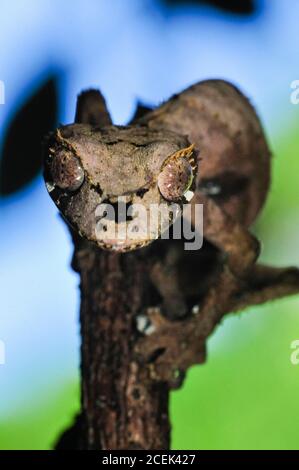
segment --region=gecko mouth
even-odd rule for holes
[[[118,252],[119,253],[124,253],[130,251],[131,251],[142,248],[152,243],[152,240],[150,240],[139,242],[132,242],[132,240],[121,241],[119,240],[108,240],[106,241],[99,241],[98,243],[101,248],[105,250]]]
[[[112,204],[110,200],[105,201],[98,206],[96,210],[95,235],[96,241],[99,246],[107,250],[111,250],[119,252],[126,252],[145,247],[162,236],[167,238],[175,221],[179,219],[181,214],[181,205],[171,206],[167,203],[163,204],[160,203],[145,205],[141,203],[135,203],[122,197]]]
[[[141,203],[137,204],[132,202],[124,203],[120,208],[119,203],[113,204],[101,205],[101,211],[97,214],[95,231],[98,245],[104,249],[119,252],[127,252],[146,247],[162,237],[163,239],[171,238],[173,226],[176,221],[181,220],[181,208],[179,205],[172,207],[167,204],[151,204],[148,206]]]
[[[133,206],[129,203],[124,206],[127,211],[125,215],[119,210],[119,206],[114,213],[114,205],[108,206],[104,210],[102,209],[100,214],[97,214],[95,232],[98,245],[104,249],[120,252],[126,252],[141,248],[151,243],[160,236],[160,230],[156,233],[150,231],[145,219],[139,218],[133,214]]]

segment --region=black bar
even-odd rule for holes
[[[158,465],[196,465],[203,466],[211,463],[220,465],[223,463],[240,464],[249,462],[266,463],[274,461],[284,463],[287,461],[299,462],[299,451],[207,451],[203,450],[161,451],[146,451],[142,450],[132,451],[115,451],[110,451],[0,451],[0,464],[15,462],[21,465],[29,463],[32,465],[49,465],[52,469],[54,464],[64,463],[69,464],[73,462],[80,465],[90,464],[88,468],[98,468],[99,466],[116,465],[120,465],[129,468],[138,468],[145,465],[153,466]]]

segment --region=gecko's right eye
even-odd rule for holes
[[[53,184],[61,189],[71,191],[75,191],[80,188],[83,183],[84,179],[84,171],[77,157],[74,156],[70,151],[63,150],[54,154],[51,160],[51,173],[53,181]]]

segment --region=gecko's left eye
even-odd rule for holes
[[[184,157],[170,159],[163,167],[158,177],[158,186],[161,193],[164,198],[169,201],[176,201],[180,200],[189,189],[191,187],[193,179],[193,169],[188,159]]]
[[[80,188],[84,180],[84,171],[77,157],[74,156],[71,152],[67,151],[61,151],[52,156],[51,167],[51,173],[53,180],[54,185],[62,189],[70,191],[75,191]]]
[[[247,189],[249,182],[248,176],[241,175],[231,171],[227,171],[222,174],[218,175],[213,178],[201,179],[196,188],[206,195],[220,202],[223,201],[229,200],[231,197],[240,195]]]

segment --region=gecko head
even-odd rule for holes
[[[143,247],[159,237],[170,227],[181,214],[181,206],[192,199],[194,179],[197,170],[194,146],[190,144],[187,138],[171,131],[151,129],[145,126],[135,126],[129,127],[111,126],[99,128],[84,124],[72,124],[58,129],[48,137],[45,150],[44,175],[48,192],[67,222],[82,236],[104,248],[121,252]]]

